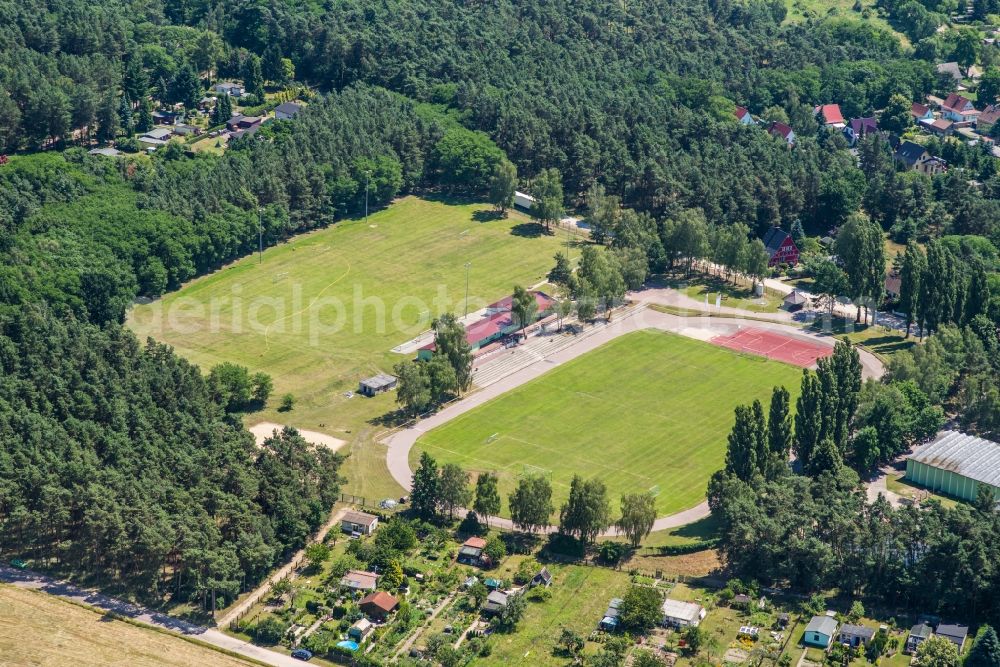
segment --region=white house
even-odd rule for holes
[[[344,515],[341,521],[342,531],[348,533],[366,535],[373,533],[377,527],[378,523],[378,517],[364,512],[352,511],[348,511]]]
[[[214,91],[220,94],[226,94],[237,98],[242,96],[244,92],[243,85],[232,82],[219,82],[212,87]]]
[[[697,627],[705,617],[706,611],[702,606],[695,603],[685,602],[675,600],[668,598],[662,603],[663,625],[670,627],[682,628],[685,627]]]

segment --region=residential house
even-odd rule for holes
[[[171,137],[173,133],[172,129],[166,128],[155,128],[138,137],[140,142],[146,139],[151,139],[159,141],[166,141]]]
[[[791,127],[786,124],[777,121],[773,121],[768,128],[768,132],[773,136],[781,138],[786,142],[788,146],[793,146],[795,142],[795,134]]]
[[[206,96],[199,101],[198,105],[198,109],[202,111],[208,111],[214,107],[216,103],[216,97]]]
[[[993,127],[1000,119],[1000,104],[988,106],[981,112],[977,119],[976,127],[978,132],[985,135],[989,135]]]
[[[158,110],[151,113],[154,124],[159,125],[173,125],[177,123],[180,116],[177,112],[171,111],[164,111]]]
[[[481,561],[486,544],[486,540],[479,537],[469,537],[463,544],[458,551],[457,562],[472,565],[479,565]]]
[[[172,129],[175,135],[184,137],[189,136],[199,136],[202,132],[201,128],[193,125],[185,124],[177,124]]]
[[[813,616],[805,630],[802,641],[806,645],[819,647],[825,649],[829,648],[837,632],[838,623],[832,616]]]
[[[361,618],[352,625],[348,630],[348,637],[359,644],[361,643],[374,631],[375,627],[372,622],[365,618]]]
[[[922,120],[933,120],[934,116],[930,107],[926,105],[915,102],[911,104],[911,109],[910,113],[913,118],[914,122],[918,122]]]
[[[957,62],[947,62],[938,64],[936,69],[938,74],[949,76],[954,82],[958,83],[962,81],[964,77],[960,67]]]
[[[121,155],[120,151],[113,147],[104,147],[100,148],[94,148],[87,152],[91,155],[97,155],[109,157],[116,157]]]
[[[860,138],[878,131],[877,121],[875,117],[869,117],[865,118],[853,118],[843,131],[844,135],[850,146],[854,146]]]
[[[543,567],[533,578],[530,583],[530,587],[540,586],[549,587],[552,582],[552,576],[549,572],[546,567]]]
[[[246,116],[241,114],[237,114],[230,118],[226,123],[227,127],[230,131],[244,130],[254,128],[260,125],[263,121],[263,117],[255,116]]]
[[[934,634],[949,640],[958,647],[959,653],[961,653],[968,635],[968,627],[964,625],[952,624],[945,624],[941,623],[937,627]]]
[[[235,140],[247,137],[252,137],[258,132],[262,125],[257,124],[245,129],[241,129],[229,132],[229,140]]]
[[[363,512],[355,511],[347,511],[341,519],[341,527],[343,532],[352,534],[369,535],[374,532],[378,524],[378,517],[374,515]]]
[[[677,628],[692,627],[697,627],[705,617],[706,611],[702,606],[695,603],[685,602],[666,598],[661,606],[662,616],[662,623],[664,626]]]
[[[503,587],[504,581],[492,578],[485,578],[484,583],[487,589],[492,591],[501,589]]]
[[[507,605],[510,595],[500,591],[491,591],[482,607],[483,614],[488,615],[494,615],[500,613]]]
[[[827,104],[814,107],[814,114],[822,124],[839,129],[844,128],[846,124],[845,120],[838,104]]]
[[[933,108],[940,109],[944,102],[942,98],[934,95],[928,94],[925,98],[929,106]]]
[[[618,598],[612,598],[598,626],[600,630],[611,631],[617,629],[619,623],[618,618],[620,614],[619,608],[622,603],[622,599]]]
[[[874,629],[866,626],[853,624],[845,624],[841,626],[839,636],[839,642],[851,647],[857,647],[867,645],[874,637],[875,633]]]
[[[213,90],[218,93],[228,95],[232,97],[238,98],[242,96],[244,92],[243,85],[232,82],[221,82],[213,85]]]
[[[903,141],[894,153],[894,159],[908,169],[931,175],[936,175],[945,171],[946,165],[942,159],[933,156],[921,145],[911,141]]]
[[[769,266],[772,267],[782,264],[793,266],[799,262],[799,250],[796,245],[790,234],[778,227],[771,227],[762,241],[769,255]]]
[[[905,651],[911,654],[915,653],[920,644],[931,636],[933,632],[933,627],[924,623],[920,623],[911,627],[905,646]]]
[[[756,123],[751,114],[745,107],[737,106],[734,112],[739,123],[743,125],[755,125]]]
[[[301,112],[304,107],[300,104],[292,102],[285,102],[275,107],[275,118],[279,120],[292,120]]]
[[[980,112],[975,109],[972,101],[956,93],[951,93],[944,101],[941,108],[943,117],[956,122],[971,122],[976,120]]]
[[[374,573],[370,572],[355,570],[349,570],[342,578],[340,582],[341,587],[349,589],[353,591],[366,591],[370,592],[376,589],[378,575]]]
[[[398,600],[390,594],[383,591],[379,591],[370,594],[363,598],[359,603],[360,610],[370,618],[382,621],[400,606]]]
[[[953,121],[945,118],[941,118],[931,121],[925,121],[921,122],[921,126],[927,131],[937,136],[942,137],[948,136],[952,131],[954,123]]]

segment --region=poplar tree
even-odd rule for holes
[[[796,455],[803,467],[807,466],[812,454],[819,442],[822,429],[822,394],[818,377],[807,369],[803,371],[800,395],[796,404],[796,413],[794,418],[795,430],[794,447]]]
[[[900,284],[899,307],[906,315],[906,337],[909,337],[912,323],[918,319],[921,287],[921,282],[926,269],[926,258],[922,250],[913,240],[907,244],[900,269]]]
[[[418,517],[425,520],[431,520],[437,516],[439,476],[437,462],[426,452],[422,452],[418,468],[414,471],[412,479],[411,506]]]
[[[773,390],[768,416],[767,429],[767,447],[770,460],[764,475],[770,480],[782,476],[786,470],[793,439],[792,434],[792,419],[790,413],[790,394],[784,386],[776,386]]]

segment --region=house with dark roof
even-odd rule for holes
[[[769,255],[769,266],[772,267],[782,264],[793,266],[799,262],[799,250],[796,245],[790,234],[778,227],[772,227],[768,231],[763,240],[766,249]]]
[[[622,603],[622,599],[618,598],[611,599],[607,608],[598,624],[599,629],[607,631],[612,631],[618,628],[619,622],[618,618],[620,614],[619,608]]]
[[[852,119],[848,125],[844,128],[843,133],[850,146],[854,146],[861,137],[872,134],[878,131],[877,119],[874,117],[858,118]]]
[[[275,118],[278,120],[292,120],[301,112],[304,107],[300,104],[292,102],[285,102],[275,107]]]
[[[957,646],[959,653],[961,653],[968,635],[968,627],[964,625],[952,624],[946,624],[942,623],[937,626],[934,634],[940,637],[947,639]]]
[[[768,131],[771,135],[783,139],[789,147],[795,144],[795,134],[791,127],[786,124],[777,121],[773,121],[768,128]]]
[[[377,394],[387,392],[397,387],[398,380],[395,376],[381,373],[375,376],[361,380],[359,383],[358,393],[368,397],[373,397]]]
[[[911,627],[905,646],[905,652],[914,654],[921,643],[929,638],[933,632],[933,627],[924,623],[920,623]]]
[[[975,121],[980,112],[974,108],[973,102],[969,99],[956,93],[953,93],[948,95],[941,107],[943,117],[956,122],[970,122]]]
[[[457,557],[457,562],[472,565],[479,565],[486,545],[486,540],[479,537],[469,537],[460,548]]]
[[[840,108],[838,104],[827,104],[814,107],[814,114],[822,124],[839,129],[844,127],[846,123]]]
[[[495,615],[501,612],[507,606],[510,594],[499,591],[494,591],[489,593],[488,597],[483,605],[482,609],[483,615]]]
[[[552,582],[552,576],[549,572],[546,567],[543,567],[533,578],[530,583],[530,587],[540,586],[549,587]]]
[[[931,155],[922,145],[907,140],[900,143],[893,156],[895,160],[908,169],[931,175],[942,173],[946,168],[944,161]]]
[[[736,106],[734,113],[739,123],[745,125],[755,125],[756,123],[751,114],[745,107]]]

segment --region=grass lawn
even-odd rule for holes
[[[444,203],[408,197],[364,219],[346,220],[264,251],[262,265],[256,255],[244,258],[150,304],[134,307],[128,322],[141,338],[150,334],[205,370],[225,360],[271,374],[275,386],[268,408],[247,418],[250,423],[267,420],[325,432],[350,442],[351,458],[345,466],[349,492],[369,496],[396,495],[399,490],[384,467],[384,450],[370,445],[370,435],[382,429],[377,419],[395,409],[393,392],[372,399],[344,394],[357,389],[358,380],[390,369],[410,357],[390,350],[428,328],[433,317],[447,311],[463,313],[466,284],[465,262],[469,262],[470,311],[509,294],[514,284],[532,285],[543,280],[562,241],[556,236],[539,235],[537,226],[513,211],[508,220],[493,219],[488,205]],[[280,397],[288,391],[296,397],[292,412],[277,412]]]
[[[127,665],[139,667],[153,667],[201,665],[217,665],[223,667],[245,667],[256,664],[168,634],[111,619],[100,612],[76,605],[47,594],[0,584],[0,663],[12,665],[67,665],[86,666]]]
[[[932,491],[922,486],[913,483],[906,479],[904,475],[891,475],[886,478],[886,488],[890,491],[910,499],[925,498],[935,499],[940,502],[944,507],[953,508],[966,501],[964,501]]]
[[[856,323],[852,320],[847,320],[837,317],[828,322],[825,317],[819,317],[809,328],[818,332],[830,333],[840,340],[848,339],[853,343],[863,345],[872,352],[882,357],[886,357],[900,351],[912,348],[918,340],[915,336],[905,337],[903,332],[881,326],[875,326]]]
[[[678,289],[688,296],[703,303],[707,295],[710,306],[714,306],[717,295],[722,295],[721,305],[728,307],[743,309],[752,312],[778,312],[783,303],[782,298],[771,294],[766,294],[760,297],[756,297],[749,286],[741,284],[735,285],[731,282],[716,276],[706,275],[699,275],[690,280],[673,280],[668,282],[668,286]]]
[[[716,346],[656,330],[645,330],[625,335],[465,414],[423,436],[411,452],[411,466],[425,450],[442,462],[455,462],[472,472],[495,470],[500,476],[501,495],[506,498],[521,476],[535,466],[551,475],[556,509],[566,499],[573,474],[604,480],[615,508],[621,494],[659,487],[656,510],[663,516],[698,504],[703,500],[708,479],[722,464],[734,406],[758,398],[767,403],[773,386],[784,384],[796,397],[801,369],[758,357],[743,356]]]
[[[550,599],[543,602],[528,602],[527,610],[515,633],[492,635],[493,649],[489,657],[476,659],[476,665],[505,665],[514,664],[537,665],[566,665],[567,657],[554,653],[563,627],[569,628],[586,637],[595,629],[611,598],[622,596],[628,589],[629,577],[626,573],[605,568],[570,565],[564,567],[549,565],[554,577]],[[587,653],[596,652],[598,646],[588,643]]]
[[[877,12],[874,0],[861,0],[861,12],[854,10],[856,0],[785,0],[787,11],[786,22],[800,22],[810,18],[823,18],[829,16],[839,16],[867,22],[891,32],[895,35],[905,47],[910,45],[909,38],[896,30],[882,17]],[[868,11],[867,18],[862,12]]]

